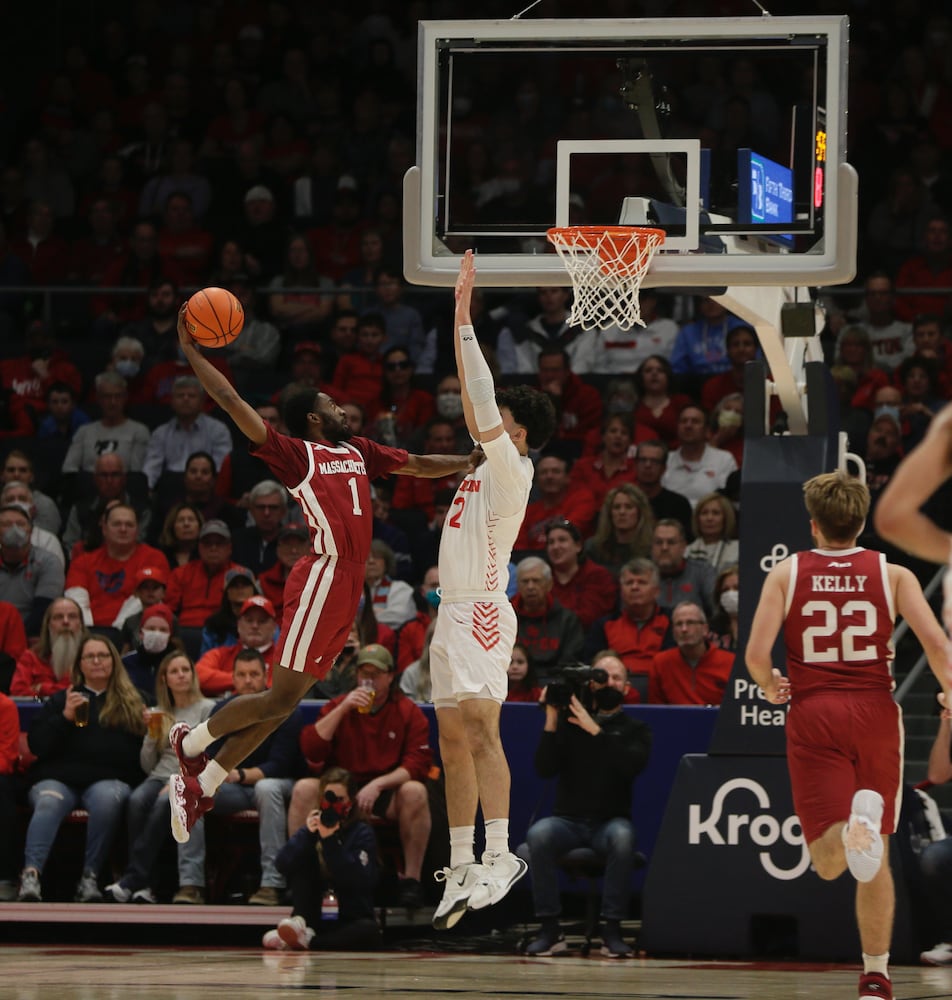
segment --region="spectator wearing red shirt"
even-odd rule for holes
[[[115,209],[108,198],[98,198],[90,204],[87,215],[88,233],[72,242],[70,251],[69,278],[71,283],[81,285],[99,285],[110,268],[123,259],[126,252],[125,242],[118,231]]]
[[[397,824],[404,856],[401,897],[405,905],[421,902],[420,874],[431,827],[431,821],[425,780],[433,763],[429,724],[421,709],[394,684],[394,662],[388,651],[376,643],[363,647],[357,655],[357,687],[325,704],[315,724],[303,727],[300,746],[312,770],[342,767],[351,773],[360,788],[354,800],[360,811]],[[307,814],[318,805],[317,779],[307,778],[295,784],[288,818],[289,828],[299,828]]]
[[[355,351],[343,355],[339,360],[335,369],[333,387],[333,398],[339,401],[345,400],[358,403],[363,407],[366,414],[376,414],[380,408],[380,397],[383,372],[381,349],[386,333],[385,322],[378,313],[369,313],[359,317]]]
[[[635,373],[634,380],[639,402],[634,412],[634,418],[637,429],[636,442],[658,438],[665,442],[669,448],[676,448],[678,444],[677,426],[681,409],[692,401],[689,396],[673,392],[674,375],[670,360],[660,355],[651,355],[643,361]]]
[[[398,477],[394,490],[391,506],[398,510],[416,510],[425,512],[428,522],[433,520],[435,513],[435,499],[439,491],[446,489],[455,491],[464,474],[460,473],[437,479],[424,479],[405,476]],[[451,421],[437,417],[429,422],[423,447],[423,453],[447,455],[457,454],[455,433]]]
[[[10,689],[11,696],[19,697],[33,697],[46,698],[71,684],[70,675],[85,630],[81,609],[77,603],[69,598],[63,597],[55,600],[46,608],[39,632],[39,639],[33,649],[24,649],[19,656]]]
[[[413,385],[414,367],[408,350],[402,347],[392,347],[384,353],[382,360],[383,380],[379,410],[374,414],[366,414],[374,423],[371,436],[382,443],[400,447],[409,447],[412,438],[435,415],[435,402],[432,394]]]
[[[734,655],[707,642],[708,623],[704,609],[696,603],[684,601],[676,605],[671,614],[672,627],[677,647],[657,654],[652,662],[649,680],[649,702],[653,704],[684,705],[720,705],[733,667]]]
[[[232,559],[231,532],[226,523],[218,518],[204,522],[199,534],[198,558],[172,570],[167,589],[166,602],[173,610],[183,628],[203,628],[207,618],[220,608],[224,591],[225,575],[229,570],[240,568]]]
[[[674,640],[670,628],[670,613],[658,604],[660,581],[657,567],[648,559],[633,559],[620,571],[620,614],[597,622],[589,631],[586,638],[585,657],[592,658],[598,650],[608,648],[613,649],[625,665],[631,679],[642,685],[642,693],[647,694],[647,681],[654,655],[674,645]]]
[[[158,253],[158,239],[155,226],[151,222],[141,221],[134,226],[129,241],[128,252],[110,263],[104,272],[99,283],[102,288],[150,288],[163,278],[170,281],[177,281],[179,276],[178,268],[166,268]],[[119,294],[103,294],[92,298],[92,314],[100,321],[114,327],[142,319],[146,312],[146,301],[139,291],[125,295]]]
[[[622,484],[634,482],[636,472],[634,460],[629,455],[633,439],[633,427],[629,416],[622,414],[613,414],[606,418],[603,426],[601,451],[595,456],[582,456],[575,461],[572,468],[570,482],[573,488],[584,489],[591,494],[596,510],[601,508],[608,493]]]
[[[20,238],[12,241],[11,249],[28,267],[32,285],[65,285],[69,272],[70,251],[68,242],[54,232],[54,216],[50,205],[42,201],[33,201],[28,213],[26,233]]]
[[[705,380],[701,388],[701,404],[709,413],[722,399],[731,394],[744,392],[744,370],[747,362],[756,359],[758,348],[758,340],[754,330],[746,326],[737,326],[728,331],[725,337],[725,346],[728,359],[731,364],[730,370],[711,376]]]
[[[900,266],[895,283],[896,293],[895,312],[899,319],[909,322],[917,315],[923,313],[936,314],[946,319],[952,314],[952,298],[949,294],[901,295],[902,290],[911,288],[922,289],[952,287],[952,243],[948,219],[942,215],[933,215],[926,224],[923,254],[912,257]]]
[[[527,649],[520,643],[514,643],[508,670],[508,690],[506,698],[506,702],[538,703],[542,693],[542,687],[538,684],[534,667],[530,659]]]
[[[542,348],[538,358],[538,377],[539,387],[551,396],[556,406],[559,422],[556,437],[562,441],[574,443],[577,447],[577,454],[581,454],[584,441],[589,433],[597,429],[602,421],[603,406],[601,394],[595,387],[588,384],[572,372],[568,353],[560,346],[550,345]]]
[[[195,668],[202,694],[214,698],[232,691],[234,686],[234,667],[236,659],[241,651],[249,648],[257,650],[264,659],[267,672],[267,687],[271,684],[273,661],[276,651],[275,641],[278,624],[275,608],[268,599],[260,595],[253,595],[243,602],[237,621],[237,643],[212,648],[199,658]]]
[[[553,572],[552,594],[557,601],[576,614],[584,629],[588,629],[597,620],[611,613],[616,606],[618,597],[618,586],[614,575],[602,566],[583,556],[581,535],[577,527],[567,520],[550,522],[546,532],[546,555]]]
[[[594,496],[588,489],[580,485],[570,486],[569,464],[566,458],[558,454],[544,454],[535,464],[535,500],[529,503],[514,549],[519,550],[543,550],[546,545],[546,529],[551,522],[564,519],[575,525],[584,537],[591,532],[598,509]]]
[[[8,601],[0,601],[0,691],[9,691],[17,662],[27,648],[26,636],[23,619],[15,606]]]
[[[138,517],[135,509],[123,504],[116,504],[105,513],[102,526],[103,542],[101,547],[78,556],[71,565],[66,577],[66,596],[73,598],[81,606],[86,623],[102,627],[112,627],[126,599],[134,594],[138,570],[148,566],[163,566],[166,562],[164,555],[151,546],[138,542]]]
[[[176,274],[180,285],[188,287],[200,287],[207,271],[213,243],[212,234],[197,225],[194,216],[191,196],[180,191],[169,195],[166,200],[162,227],[159,233],[158,250],[165,272]]]
[[[19,826],[18,821],[16,773],[19,766],[20,746],[20,733],[18,709],[12,700],[0,692],[0,901],[11,901],[16,898],[15,883],[16,873],[15,860],[17,856]]]
[[[65,352],[57,348],[54,338],[40,321],[35,321],[28,327],[24,354],[0,360],[0,387],[12,390],[12,394],[36,414],[45,414],[47,392],[55,382],[66,382],[79,397],[83,382],[82,375]]]
[[[345,274],[360,265],[360,243],[364,227],[361,221],[361,207],[355,179],[349,175],[343,175],[339,178],[330,224],[309,230],[307,235],[313,249],[315,264],[320,273],[327,275],[337,283],[341,282]]]

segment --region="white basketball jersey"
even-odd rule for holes
[[[521,456],[507,434],[482,444],[486,460],[461,482],[445,519],[440,543],[439,564],[440,583],[445,599],[479,600],[491,595],[497,600],[504,600],[508,583],[508,567],[512,550],[524,517],[533,480],[533,467],[529,458]]]

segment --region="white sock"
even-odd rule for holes
[[[450,857],[450,867],[454,868],[460,865],[471,864],[475,862],[474,847],[474,838],[475,826],[466,826],[450,827],[449,831],[451,852]]]
[[[182,742],[182,748],[186,755],[190,757],[195,757],[202,753],[215,739],[209,732],[207,722],[203,722],[191,729]]]
[[[198,780],[200,784],[204,795],[209,796],[214,796],[218,788],[226,779],[228,772],[219,764],[214,759],[209,761],[204,769],[199,776]]]
[[[485,847],[487,852],[492,851],[502,853],[509,853],[509,819],[507,817],[485,820]]]
[[[864,973],[878,973],[890,979],[888,969],[889,951],[880,955],[869,955],[864,952],[862,954],[864,969]]]

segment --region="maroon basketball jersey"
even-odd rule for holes
[[[367,560],[371,543],[373,513],[370,492],[370,480],[406,465],[409,456],[406,450],[382,446],[366,438],[356,437],[341,443],[312,442],[280,434],[267,425],[267,440],[251,452],[262,458],[301,506],[310,532],[313,552],[363,564]]]
[[[893,651],[891,638],[895,616],[893,597],[889,584],[885,555],[859,547],[846,550],[813,550],[797,553],[791,557],[784,632],[792,693],[795,700],[815,691],[846,690],[891,690]]]

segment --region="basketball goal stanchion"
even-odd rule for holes
[[[640,316],[639,290],[654,253],[665,241],[665,232],[661,229],[627,226],[596,227],[586,226],[549,228],[546,236],[556,249],[571,279],[574,290],[574,299],[569,323],[587,330],[617,327],[622,330],[645,325]]]

